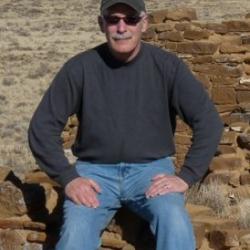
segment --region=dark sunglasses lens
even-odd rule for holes
[[[118,24],[121,19],[123,19],[126,24],[129,25],[136,25],[141,19],[141,17],[137,16],[127,16],[123,18],[122,18],[115,16],[104,16],[105,21],[109,24],[113,25]]]
[[[129,25],[136,25],[139,21],[140,23],[141,17],[137,16],[136,16],[128,16],[124,18],[125,23]]]

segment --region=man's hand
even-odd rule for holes
[[[148,190],[147,189],[146,196],[147,198],[151,198],[160,195],[162,195],[173,192],[185,192],[188,188],[188,184],[183,180],[177,176],[173,176],[164,174],[158,174],[152,179],[152,183]]]
[[[97,194],[101,192],[101,188],[100,187],[94,180],[81,177],[78,177],[67,184],[65,188],[65,194],[74,202],[79,205],[84,205],[88,207],[96,208],[100,205],[97,196]]]

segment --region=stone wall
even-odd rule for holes
[[[151,14],[151,24],[147,32],[144,36],[144,40],[176,53],[186,62],[197,77],[201,80],[216,106],[225,125],[225,131],[215,157],[211,164],[209,172],[203,182],[208,183],[212,180],[217,180],[228,185],[236,195],[250,197],[250,130],[249,126],[250,108],[250,18],[239,21],[226,21],[218,23],[197,21],[196,13],[191,9],[172,11],[162,10]],[[20,250],[24,249],[29,250],[52,249],[58,237],[58,233],[62,219],[62,189],[39,170],[27,174],[22,180],[7,168],[0,169],[0,248],[7,250],[16,249]],[[215,217],[214,212],[211,208],[187,204],[187,208],[191,215],[195,230],[197,241],[197,249],[203,250],[208,249],[226,249],[236,250],[250,249],[250,230],[241,230],[235,221]],[[145,223],[134,215],[122,210],[114,219],[102,236],[102,249],[117,249],[130,250],[137,249],[150,250],[154,249],[154,241]],[[188,126],[179,120],[176,135],[176,163],[177,171],[181,167],[184,157],[190,145],[192,133]],[[78,121],[75,117],[71,117],[62,135],[65,148],[69,148],[73,142],[76,134]]]
[[[250,184],[249,166],[249,145],[250,129],[249,125],[250,117],[250,19],[246,18],[242,20],[235,20],[219,22],[202,22],[197,20],[196,12],[192,9],[184,9],[170,12],[167,10],[163,10],[152,13],[150,17],[151,24],[147,32],[144,36],[145,40],[164,49],[175,53],[183,59],[196,76],[203,84],[216,106],[225,125],[225,131],[217,151],[217,155],[212,162],[210,169],[210,174],[206,177],[205,182],[216,178],[234,187]],[[178,122],[176,137],[177,155],[177,168],[181,166],[191,141],[191,131],[182,121]]]

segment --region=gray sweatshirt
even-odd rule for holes
[[[59,72],[43,97],[31,121],[28,133],[30,147],[39,166],[51,177],[64,186],[79,175],[74,166],[70,166],[62,147],[62,140],[60,136],[69,116],[75,113],[80,121],[77,138],[72,150],[79,160],[95,163],[117,163],[121,162],[136,163],[149,162],[167,156],[172,156],[176,152],[173,139],[176,125],[176,115],[180,116],[193,130],[192,145],[186,156],[184,164],[178,176],[191,185],[201,179],[207,171],[210,162],[215,152],[220,139],[223,126],[217,112],[203,87],[192,74],[185,64],[173,54],[143,42],[139,54],[129,63],[118,62],[110,53],[106,43],[75,56],[68,61]]]

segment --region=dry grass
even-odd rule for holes
[[[213,181],[208,184],[195,185],[187,192],[186,197],[186,201],[187,201],[194,204],[207,206],[213,209],[213,210],[217,216],[222,217],[228,217],[230,210],[230,200],[228,196],[226,191],[227,189],[227,185],[220,183],[222,182],[217,181]]]

